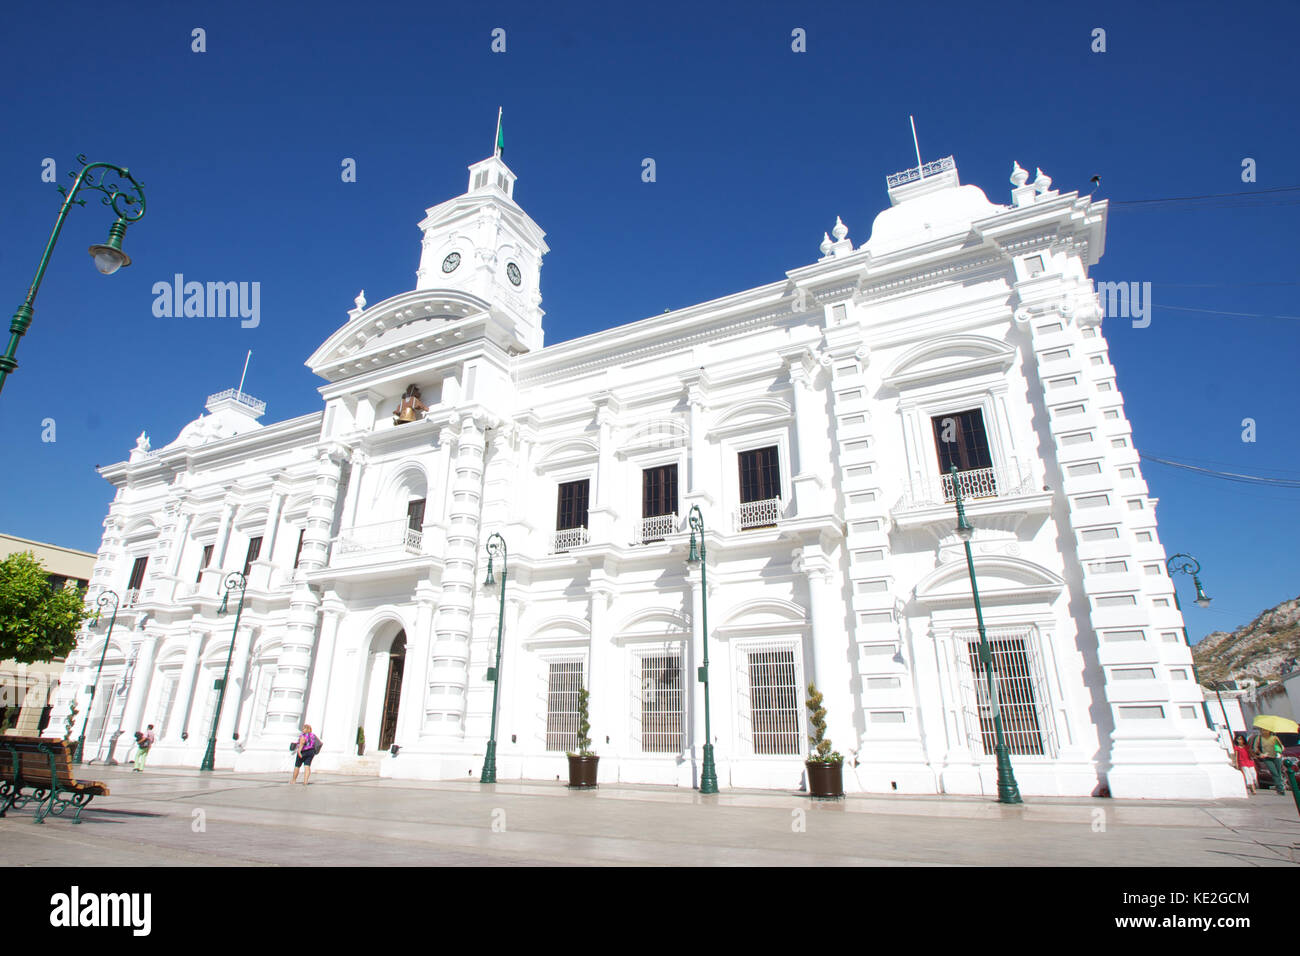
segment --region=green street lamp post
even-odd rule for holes
[[[94,680],[90,688],[90,700],[87,707],[73,762],[77,764],[82,764],[86,731],[101,673],[105,661],[118,608],[119,598],[115,591],[107,590],[100,592],[96,604],[102,609],[111,603],[113,611],[105,638],[104,646]]]
[[[247,583],[245,576],[240,572],[231,572],[224,580],[225,592],[217,614],[227,614],[229,593],[237,587],[240,595],[224,672],[219,687],[219,694],[213,718],[207,747],[200,768],[201,772],[214,770],[218,728],[232,660]]]
[[[688,521],[691,533],[688,564],[699,563],[701,574],[701,606],[703,649],[703,663],[698,672],[698,679],[704,686],[705,741],[703,747],[703,760],[700,777],[700,794],[718,794],[718,787],[711,733],[709,695],[708,660],[707,595],[707,555],[704,537],[704,525],[701,509],[694,503],[689,510]],[[697,531],[699,535],[699,545],[697,551],[696,538]]]
[[[1167,572],[1172,582],[1174,573],[1191,574],[1196,594],[1195,603],[1202,608],[1207,608],[1212,600],[1205,592],[1199,578],[1200,565],[1198,561],[1189,554],[1181,553],[1172,556],[1166,560]],[[1213,730],[1214,726],[1207,702],[1202,694],[1203,713],[1208,729]],[[1184,619],[1182,632],[1185,643],[1190,649],[1191,645]],[[1193,657],[1193,675],[1199,687],[1200,685],[1199,673]],[[1175,607],[1182,613],[1176,585],[1174,591]],[[1222,707],[1221,696],[1219,700]]]
[[[107,163],[88,163],[84,154],[77,157],[83,167],[75,174],[72,188],[57,187],[65,197],[31,285],[23,302],[14,314],[10,328],[11,335],[5,353],[0,358],[0,390],[6,379],[18,366],[15,356],[19,341],[31,324],[35,299],[65,219],[72,205],[85,205],[85,200],[76,198],[81,189],[103,193],[102,203],[110,207],[118,219],[111,225],[107,242],[90,246],[88,250],[101,274],[110,275],[123,266],[130,265],[131,260],[121,247],[127,226],[139,220],[145,214],[145,199],[142,185],[123,167]],[[118,176],[129,182],[129,192],[115,181]]]
[[[961,495],[958,469],[954,464],[950,471],[958,519],[956,534],[963,541],[971,584],[979,638],[979,657],[985,669],[990,703],[996,735],[996,755],[998,778],[998,802],[1006,804],[1019,804],[1023,802],[1015,778],[1004,733],[999,697],[995,683],[992,652],[987,638],[978,591],[970,541],[973,535],[973,528],[966,518]]]
[[[502,649],[507,571],[507,547],[504,538],[497,532],[488,537],[486,548],[489,558],[485,588],[494,585],[493,560],[499,555],[501,562],[501,579],[497,646],[494,666],[488,669],[487,678],[494,683],[490,734],[481,775],[480,783],[496,783],[496,733],[502,660]]]

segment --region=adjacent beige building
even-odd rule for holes
[[[43,717],[47,714],[64,669],[64,658],[57,658],[50,662],[23,664],[10,660],[0,661],[0,728],[11,727],[17,710],[17,723],[9,729],[9,733],[34,736],[39,733]],[[0,561],[15,553],[30,551],[47,570],[52,586],[75,586],[83,590],[87,587],[95,562],[95,554],[0,533]]]

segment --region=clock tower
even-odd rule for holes
[[[470,166],[467,192],[429,209],[419,227],[423,233],[422,251],[417,276],[417,290],[452,289],[478,296],[514,322],[518,338],[531,351],[543,346],[540,272],[543,256],[549,251],[541,228],[514,202],[515,174],[504,164],[499,152]]]

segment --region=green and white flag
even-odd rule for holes
[[[499,108],[498,123],[496,135],[495,150],[495,155],[499,156],[503,155],[504,149],[504,138],[502,124],[502,108]]]

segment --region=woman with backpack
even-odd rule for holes
[[[321,747],[321,740],[313,733],[310,725],[304,725],[297,741],[292,747],[296,757],[291,783],[296,783],[300,767],[305,766],[304,785],[309,784],[312,760]]]

